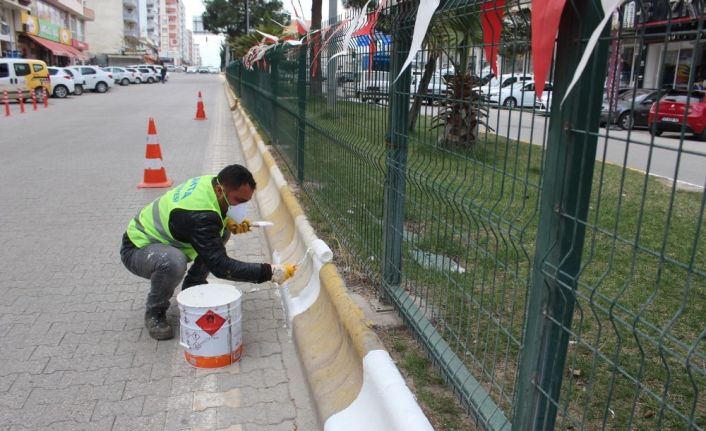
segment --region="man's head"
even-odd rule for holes
[[[256,183],[250,171],[242,165],[234,164],[225,167],[218,173],[214,187],[222,210],[225,212],[229,205],[236,205],[247,202],[251,199],[256,187]]]

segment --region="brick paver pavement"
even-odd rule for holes
[[[149,283],[128,273],[119,260],[120,238],[130,217],[165,190],[138,190],[134,187],[141,179],[147,118],[154,115],[168,175],[177,183],[206,172],[217,172],[224,164],[243,162],[220,77],[174,74],[170,83],[113,88],[108,95],[88,94],[68,100],[52,100],[48,109],[0,119],[0,182],[0,257],[0,430],[48,429],[53,430],[314,430],[319,429],[300,366],[288,334],[277,290],[270,284],[239,284],[243,295],[244,356],[241,363],[217,370],[194,369],[185,363],[177,339],[159,342],[150,339],[143,327],[144,302]],[[231,255],[246,261],[269,261],[270,253],[261,231],[232,238],[228,246]],[[197,91],[203,91],[208,121],[193,120]],[[168,316],[175,325],[179,320],[174,298]],[[256,207],[249,216],[257,218]]]

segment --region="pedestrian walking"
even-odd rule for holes
[[[250,231],[250,223],[245,217],[248,204],[255,192],[256,184],[251,172],[243,166],[235,164],[227,166],[216,175],[206,175],[193,178],[169,191],[145,207],[130,221],[122,239],[120,254],[123,263],[129,271],[138,276],[149,279],[151,283],[145,306],[145,325],[151,337],[158,340],[165,340],[173,337],[173,330],[166,320],[166,312],[175,289],[183,277],[182,290],[195,285],[204,284],[209,273],[223,279],[256,283],[271,281],[282,283],[293,276],[297,266],[292,264],[246,263],[228,257],[225,247],[231,233],[238,234]],[[187,273],[186,268],[189,261],[194,261]]]
[[[163,62],[161,66],[163,67],[160,69],[161,81],[163,84],[166,83],[167,69]]]

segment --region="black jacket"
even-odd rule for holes
[[[182,242],[190,243],[198,254],[196,263],[204,263],[215,277],[228,280],[260,283],[271,280],[272,275],[271,264],[263,263],[246,263],[228,257],[220,232],[223,226],[222,218],[212,211],[196,211],[180,209],[174,209],[170,215],[169,220],[169,228],[174,238]],[[123,247],[136,247],[125,232],[123,239]]]

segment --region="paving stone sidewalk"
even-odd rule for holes
[[[121,234],[133,213],[165,190],[137,192],[135,173],[142,168],[141,155],[133,156],[135,148],[144,145],[145,122],[141,120],[133,137],[128,127],[103,113],[101,125],[77,135],[78,122],[59,127],[30,126],[30,120],[18,117],[3,146],[4,164],[0,179],[5,185],[0,191],[0,256],[3,260],[0,297],[0,430],[215,430],[248,431],[260,430],[305,431],[320,429],[293,344],[289,338],[278,290],[271,284],[231,283],[210,278],[210,282],[236,284],[242,291],[244,355],[239,364],[215,370],[197,369],[187,365],[177,339],[158,342],[150,338],[143,326],[144,303],[149,281],[133,276],[121,265],[118,254]],[[94,102],[89,98],[70,100],[54,109],[57,115],[86,107],[89,123],[92,111],[112,103],[116,113],[140,92],[156,92],[157,110],[170,110],[170,116],[188,118],[188,122],[165,117],[156,127],[174,131],[159,135],[172,146],[163,149],[168,173],[179,183],[193,174],[217,172],[222,166],[243,160],[220,79],[175,75],[168,85],[118,88],[109,98]],[[227,246],[232,257],[253,262],[271,261],[271,254],[261,230],[233,237]],[[205,93],[208,121],[192,122],[194,105],[191,101],[198,88]],[[178,326],[177,291],[167,317]],[[251,206],[250,218],[258,219],[257,207]]]

